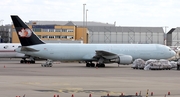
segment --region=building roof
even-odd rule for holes
[[[64,25],[69,26],[76,26],[76,24],[75,24],[71,21],[70,21],[66,24]]]
[[[128,27],[118,26],[114,26],[114,24],[102,23],[100,22],[88,21],[86,26],[86,22],[82,23],[84,22],[80,21],[29,21],[28,25],[29,24],[36,25],[61,25],[76,26],[83,27],[83,23],[85,27],[87,26],[87,27],[90,32],[142,32],[157,33],[164,33],[163,27]]]
[[[146,32],[155,33],[153,32],[160,33],[164,33],[164,31],[162,27],[122,27],[124,26],[118,27],[114,27],[116,26],[112,27],[112,26],[109,27],[105,26],[107,27],[103,26],[105,27],[100,26],[102,27],[96,26],[88,26],[88,30],[91,32]]]
[[[167,34],[172,34],[172,32],[174,32],[176,28],[172,28]]]
[[[179,34],[180,30],[180,27],[178,27],[173,29],[176,29],[171,33],[176,32],[177,33],[178,32]]]
[[[29,21],[28,25],[29,24],[33,24],[42,25],[65,25],[69,23],[70,22],[72,24],[79,26],[83,26],[83,23],[85,27],[86,23],[85,21],[84,23],[81,21]],[[87,24],[87,26],[114,26],[114,24],[104,23],[100,22],[88,21]]]

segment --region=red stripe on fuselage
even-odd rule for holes
[[[0,50],[0,52],[16,52],[13,50]]]

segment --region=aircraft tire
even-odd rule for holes
[[[92,66],[90,67],[95,67],[95,64],[93,63],[89,64]]]
[[[86,67],[90,67],[92,65],[90,63],[86,63]]]
[[[34,64],[36,62],[31,60],[31,61],[29,62]]]
[[[104,62],[103,64],[96,64],[96,67],[105,67],[105,66]]]
[[[20,60],[20,63],[24,63],[24,60]]]

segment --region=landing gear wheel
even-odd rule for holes
[[[24,63],[24,60],[21,60],[20,63]]]
[[[86,67],[95,67],[95,65],[96,64],[92,63],[87,62],[86,65]]]
[[[86,67],[90,67],[90,63],[86,63]]]
[[[34,65],[35,61],[33,60],[20,60],[20,63],[33,63]]]
[[[103,63],[101,64],[96,64],[96,67],[105,67],[105,64]]]
[[[93,63],[91,63],[91,67],[95,67],[95,64]]]

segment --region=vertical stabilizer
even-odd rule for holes
[[[12,20],[18,36],[21,44],[23,46],[27,46],[40,44],[44,44],[45,43],[41,40],[39,38],[25,23],[16,15],[11,15]]]

